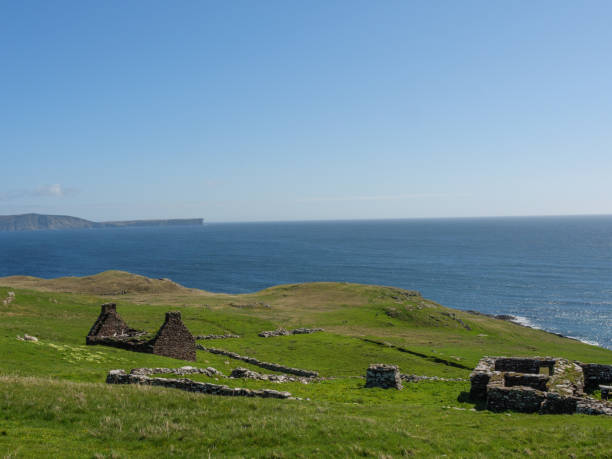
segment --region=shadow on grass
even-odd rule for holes
[[[466,391],[462,391],[457,398],[457,401],[463,403],[470,403],[474,405],[473,407],[478,411],[482,411],[486,410],[486,401],[482,400],[475,401],[470,397],[470,393]]]

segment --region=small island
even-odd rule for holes
[[[168,226],[203,225],[203,218],[181,219],[138,220],[122,221],[96,222],[76,217],[60,215],[50,215],[31,213],[29,214],[0,216],[0,231],[25,231],[48,230],[77,229],[100,228],[125,227]]]

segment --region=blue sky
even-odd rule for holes
[[[0,154],[4,168],[0,185],[0,214],[35,212],[67,214],[97,220],[143,218],[204,217],[207,221],[302,220],[612,213],[612,2],[606,1],[433,1],[228,1],[224,2],[88,1],[25,1],[0,3]]]

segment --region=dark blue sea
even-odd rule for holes
[[[168,277],[184,285],[212,291],[238,293],[255,291],[278,284],[317,281],[342,281],[387,285],[419,290],[424,296],[447,306],[496,314],[509,314],[519,317],[524,323],[612,349],[612,216],[549,217],[266,223],[207,224],[203,226],[130,228],[0,233],[0,276],[23,274],[47,278],[88,275],[111,269],[120,269],[152,277]]]

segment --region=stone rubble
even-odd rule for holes
[[[400,378],[404,381],[409,382],[432,381],[448,382],[461,381],[468,381],[464,378],[446,378],[434,376],[427,376],[408,374],[400,374]]]
[[[186,378],[180,379],[158,378],[152,378],[145,375],[137,374],[127,374],[123,369],[116,369],[109,372],[106,379],[107,384],[134,384],[155,386],[179,389],[185,391],[203,393],[212,395],[229,396],[240,396],[285,399],[295,399],[289,392],[266,389],[257,390],[241,388],[231,388],[225,385],[197,382]]]
[[[365,387],[368,388],[374,387],[385,388],[394,388],[400,390],[403,388],[401,381],[399,369],[397,365],[377,364],[371,364],[366,371],[366,380]]]
[[[236,338],[240,338],[240,335],[230,334],[219,335],[215,334],[211,334],[209,335],[199,335],[195,336],[196,341],[197,340],[202,340],[221,339]]]
[[[283,336],[303,334],[309,334],[317,332],[321,332],[325,330],[321,328],[299,328],[292,330],[286,330],[281,328],[273,331],[263,331],[258,334],[258,336],[266,338],[270,337]]]
[[[314,371],[299,369],[285,366],[273,363],[258,361],[260,360],[247,356],[243,356],[233,352],[214,348],[207,348],[197,343],[197,349],[203,350],[214,354],[223,355],[238,360],[240,360],[259,367],[278,372],[292,374],[298,376],[309,378],[314,378],[319,376],[318,372]]]
[[[309,382],[313,381],[313,378],[309,378],[285,375],[263,374],[242,367],[234,368],[229,377],[232,378],[242,378],[268,381],[280,383],[287,382],[300,382],[304,384],[308,384]]]
[[[219,376],[224,377],[224,374],[212,367],[203,368],[199,368],[190,366],[184,366],[179,368],[136,368],[131,370],[130,374],[140,375],[147,376],[153,374],[174,374],[178,375],[195,374],[203,374],[211,377],[215,376]]]

